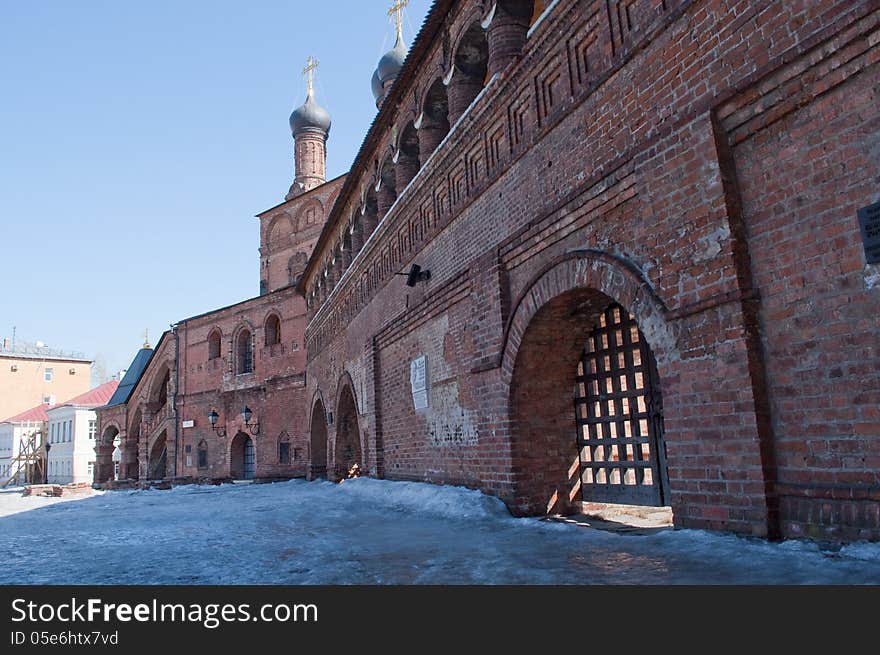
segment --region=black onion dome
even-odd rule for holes
[[[399,35],[393,48],[384,55],[380,60],[376,72],[381,83],[383,85],[388,81],[397,76],[401,69],[408,53],[408,50]]]
[[[303,130],[311,128],[319,129],[328,134],[331,126],[331,119],[329,113],[315,102],[310,92],[304,104],[293,112],[290,117],[290,126],[294,136]]]
[[[377,102],[383,97],[384,93],[384,89],[377,70],[373,74],[371,81],[371,85],[372,91],[374,98]]]

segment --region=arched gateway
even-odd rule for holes
[[[355,398],[350,384],[344,384],[338,401],[337,418],[337,429],[334,456],[334,479],[339,480],[358,475],[363,472],[365,467],[362,454],[361,437],[358,421],[358,415]]]
[[[505,365],[511,367],[510,398],[512,425],[511,452],[514,474],[513,512],[524,514],[577,512],[585,502],[663,506],[670,504],[663,435],[663,410],[660,380],[654,351],[637,318],[641,316],[655,339],[670,343],[671,338],[654,301],[638,277],[608,256],[588,256],[564,260],[540,275],[519,302],[509,332]]]
[[[326,477],[327,467],[327,442],[328,436],[324,405],[320,398],[313,404],[310,431],[310,458],[309,479],[323,478]]]
[[[233,439],[230,446],[230,476],[235,479],[250,480],[255,478],[255,452],[253,440],[248,435],[243,432],[238,432]]]

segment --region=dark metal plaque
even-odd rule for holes
[[[858,210],[858,216],[860,227],[866,258],[867,264],[875,264],[880,263],[880,202],[878,202]]]

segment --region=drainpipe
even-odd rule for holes
[[[180,352],[179,347],[179,341],[178,324],[169,324],[175,339],[175,389],[172,401],[175,415],[174,432],[174,453],[175,451],[173,474],[176,479],[178,475],[179,443],[178,445],[179,435],[179,425],[180,423],[178,413],[177,399],[179,391]]]

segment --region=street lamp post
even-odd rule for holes
[[[51,447],[51,445],[48,441],[45,445],[46,455],[44,470],[44,484],[48,484],[49,455]]]

